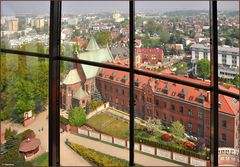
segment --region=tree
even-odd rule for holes
[[[16,91],[16,106],[15,110],[16,112],[14,114],[15,118],[17,118],[17,121],[22,122],[24,121],[24,112],[31,110],[33,110],[35,106],[34,98],[34,94],[33,89],[34,91],[33,83],[30,81],[22,79],[19,79],[16,83],[15,87]]]
[[[210,77],[210,64],[209,60],[205,59],[202,59],[198,62],[197,67],[197,72],[198,76],[204,79],[204,80]]]
[[[152,119],[150,118],[152,117],[149,117],[147,123],[146,122],[147,128],[147,130],[148,134],[152,135],[154,131],[154,124]]]
[[[183,138],[186,137],[184,135],[185,131],[185,127],[178,121],[176,121],[172,123],[172,127],[170,128],[170,132],[176,136]]]
[[[81,126],[85,124],[86,122],[86,115],[84,109],[80,107],[76,107],[72,109],[69,114],[69,121],[70,125],[77,126]]]
[[[233,84],[238,88],[240,88],[240,75],[236,75],[232,81]]]
[[[95,35],[97,43],[101,46],[103,47],[107,47],[106,46],[111,40],[111,36],[110,32],[97,32]]]
[[[188,70],[187,63],[183,62],[179,62],[181,63],[178,63],[175,65],[176,69],[176,73],[175,71],[176,75],[186,75]]]

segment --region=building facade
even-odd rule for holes
[[[171,126],[171,122],[178,120],[184,125],[187,133],[197,137],[204,138],[207,144],[209,145],[210,135],[210,93],[206,91],[177,84],[137,75],[135,77],[135,114],[136,116],[146,120],[150,117],[153,118],[157,118],[161,120],[163,124]],[[110,105],[120,110],[127,112],[129,111],[129,78],[127,73],[106,69],[101,69],[96,77],[96,85],[104,100],[109,102]],[[239,125],[239,101],[223,95],[219,95],[219,146],[238,147],[238,143],[239,133],[238,129]],[[233,88],[230,88],[229,91],[239,91]],[[182,79],[188,79],[190,78],[181,77]],[[168,76],[171,77],[179,77],[181,76]],[[204,84],[210,84],[205,82],[201,81]]]
[[[141,63],[160,64],[159,63],[163,62],[164,54],[163,50],[159,48],[136,48],[135,51],[135,55],[140,55],[141,59]]]
[[[224,47],[218,46],[218,59],[219,71],[218,76],[221,78],[233,79],[235,76],[239,74],[239,48],[233,47]],[[208,59],[210,62],[210,47],[206,45],[200,44],[194,44],[191,46],[192,52],[192,61],[191,59],[192,64],[195,69],[195,74],[196,72],[197,62],[202,59]]]

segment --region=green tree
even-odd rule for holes
[[[16,91],[16,109],[15,107],[16,113],[15,111],[14,117],[17,118],[17,121],[22,122],[24,121],[24,112],[31,110],[33,110],[35,106],[34,98],[34,94],[33,89],[34,91],[33,83],[30,81],[25,80],[23,79],[19,79],[16,83],[15,87]]]
[[[188,68],[187,63],[183,62],[179,62],[181,63],[177,63],[176,66],[175,64],[176,70],[175,74],[178,75],[187,75]]]
[[[86,122],[86,115],[84,109],[80,107],[76,107],[72,109],[69,114],[69,121],[70,125],[77,126],[81,126],[85,124]]]
[[[204,79],[204,80],[210,77],[210,64],[209,60],[205,59],[201,59],[197,64],[197,72],[198,76]]]
[[[184,135],[185,131],[185,127],[178,121],[176,121],[172,123],[172,127],[170,128],[170,132],[176,136],[183,138],[186,137]]]
[[[110,32],[99,32],[95,33],[96,40],[99,45],[103,47],[107,47],[106,46],[111,40],[111,36]]]
[[[236,75],[232,81],[233,84],[238,88],[240,88],[240,75]]]

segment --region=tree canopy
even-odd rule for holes
[[[206,79],[210,77],[210,64],[209,60],[205,59],[201,59],[201,61],[200,59],[197,65],[197,72],[198,76],[204,79]]]
[[[185,127],[178,121],[176,121],[172,123],[172,127],[170,128],[170,132],[176,136],[183,138],[186,137],[184,135],[185,131]]]
[[[80,107],[76,107],[72,109],[69,114],[69,121],[70,125],[77,126],[81,126],[85,124],[86,122],[86,115],[84,109]]]

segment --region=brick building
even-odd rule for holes
[[[208,142],[210,138],[210,93],[204,90],[164,81],[143,76],[135,75],[135,98],[136,102],[135,111],[136,116],[145,119],[149,117],[154,118],[159,118],[164,124],[171,125],[172,122],[178,120],[184,125],[188,134],[195,136],[204,138]],[[120,110],[128,112],[129,110],[129,78],[128,73],[107,69],[101,69],[96,77],[96,85],[104,100],[109,101],[110,105]],[[219,146],[236,147],[238,146],[238,142],[239,134],[238,130],[239,124],[239,101],[230,97],[219,95]],[[206,85],[210,83],[202,81],[198,81],[184,77],[167,74],[170,77],[176,77],[180,79],[189,80],[193,82],[201,82],[201,84]],[[225,88],[221,86],[222,89],[238,93],[238,90],[234,88]]]
[[[159,48],[137,48],[136,47],[135,52],[136,57],[137,55],[141,55],[141,63],[147,62],[151,64],[157,64],[161,62],[163,62],[164,54],[163,50]]]

